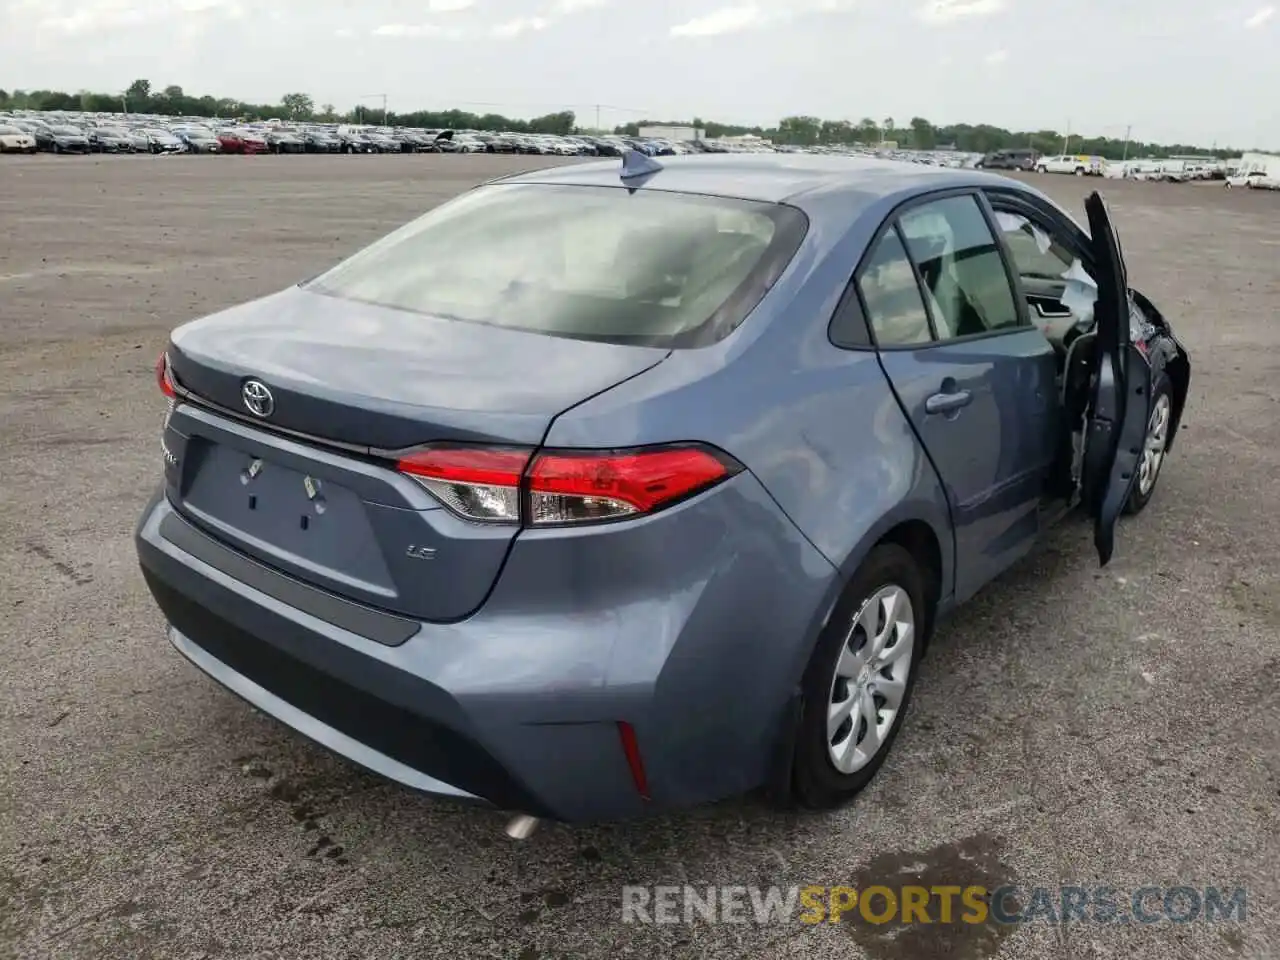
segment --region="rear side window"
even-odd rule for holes
[[[885,346],[928,342],[931,338],[929,319],[913,268],[895,228],[884,233],[872,254],[859,273],[857,285],[878,345]]]
[[[1008,273],[995,238],[975,197],[965,195],[951,197],[913,207],[901,216],[899,223],[910,255],[917,265],[930,300],[939,339],[968,336],[1024,325],[1024,315],[1017,305]]]
[[[432,211],[362,251],[306,285],[315,292],[441,317],[581,339],[668,347],[695,346],[718,339],[742,321],[790,262],[808,226],[801,211],[784,205],[620,188],[500,183],[478,189]]]

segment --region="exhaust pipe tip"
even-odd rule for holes
[[[513,817],[506,825],[505,832],[509,837],[515,840],[525,840],[535,832],[540,822],[539,818],[525,814],[520,814]]]

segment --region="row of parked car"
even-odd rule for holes
[[[1265,154],[1249,153],[1232,162],[1208,157],[1139,158],[1121,161],[1109,161],[1100,157],[1081,154],[1042,155],[1031,149],[1011,149],[990,153],[974,161],[974,167],[996,170],[1017,170],[1047,174],[1063,174],[1170,183],[1185,183],[1199,181],[1222,181],[1227,188],[1280,189],[1280,157]]]
[[[1032,149],[1005,149],[983,155],[949,150],[924,151],[899,148],[895,145],[798,147],[777,145],[753,136],[691,142],[617,135],[561,135],[312,123],[240,123],[194,118],[175,118],[25,112],[0,115],[0,152],[101,153],[246,153],[491,153],[563,156],[618,156],[630,148],[655,156],[697,152],[808,152],[889,158],[918,164],[1170,182],[1219,180],[1229,188],[1280,189],[1280,157],[1250,153],[1233,162],[1202,158],[1135,159],[1119,162],[1082,154],[1042,155]]]
[[[74,154],[99,153],[146,153],[150,154],[215,153],[253,154],[262,153],[493,153],[574,156],[616,156],[633,147],[653,156],[685,151],[684,145],[622,136],[604,136],[503,133],[330,124],[236,123],[199,119],[123,118],[117,115],[25,114],[0,116],[0,152]]]

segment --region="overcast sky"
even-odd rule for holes
[[[0,88],[120,91],[138,76],[190,92],[272,103],[286,92],[301,91],[345,109],[360,101],[379,107],[385,91],[392,109],[457,107],[526,117],[569,107],[593,124],[598,103],[606,125],[642,118],[700,117],[765,125],[796,112],[837,119],[925,117],[937,123],[968,121],[1122,136],[1128,124],[1137,139],[1280,147],[1280,16],[1268,0],[1065,0],[1053,3],[1008,0],[384,0],[0,0]]]

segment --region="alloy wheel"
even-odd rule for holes
[[[855,613],[840,651],[831,684],[827,714],[827,742],[829,759],[840,774],[851,774],[865,767],[875,756],[888,737],[900,714],[907,690],[915,636],[915,617],[910,595],[902,587],[891,584],[882,587],[870,596]]]
[[[1141,462],[1139,467],[1138,488],[1141,495],[1145,497],[1151,490],[1155,483],[1164,457],[1171,412],[1171,402],[1168,393],[1161,393],[1157,397],[1148,425]]]

